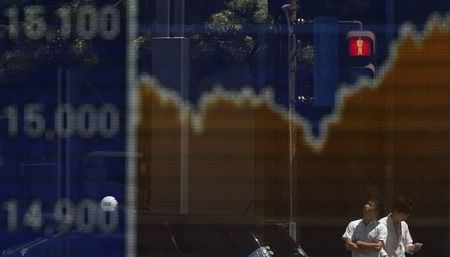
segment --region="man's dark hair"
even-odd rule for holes
[[[409,214],[411,213],[413,209],[413,205],[412,201],[409,197],[405,196],[399,196],[394,202],[393,210],[400,213],[404,213]]]
[[[373,202],[376,207],[377,211],[381,214],[384,210],[384,202],[383,197],[382,197],[378,195],[372,195],[368,198],[368,202],[369,201]]]

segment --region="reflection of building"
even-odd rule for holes
[[[155,29],[155,33],[152,39],[151,67],[151,74],[164,86],[178,92],[182,99],[187,100],[188,96],[189,80],[189,48],[188,39],[184,37],[184,27],[185,19],[184,14],[185,4],[185,0],[157,0],[155,3],[155,19],[153,24]],[[189,135],[186,127],[181,126],[178,134],[179,140],[179,155],[180,159],[175,164],[173,171],[178,173],[179,185],[179,207],[178,212],[185,214],[188,212],[188,193],[187,189],[188,177],[188,145]],[[158,199],[157,195],[153,195],[153,208],[158,209]],[[158,184],[167,182],[158,181],[157,176],[150,182]],[[166,202],[161,204],[166,207]]]
[[[185,5],[184,0],[156,0],[155,3],[155,18],[153,24],[155,33],[152,36],[152,60],[151,74],[158,79],[160,83],[166,87],[174,90],[184,97],[187,97],[188,92],[189,74],[189,51],[188,40],[185,36],[184,27],[184,11]]]

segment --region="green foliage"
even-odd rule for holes
[[[88,67],[98,64],[99,60],[95,53],[90,49],[95,40],[84,40],[74,33],[69,37],[65,38],[61,37],[61,29],[59,24],[46,17],[46,21],[47,31],[52,32],[52,37],[45,36],[43,39],[37,40],[28,39],[22,32],[18,39],[7,39],[7,32],[8,29],[6,25],[0,25],[0,40],[8,42],[8,51],[0,54],[0,77],[5,74],[12,72],[25,71],[34,67],[45,65],[49,66],[62,64],[67,67]],[[70,6],[71,10],[70,14],[73,21],[76,17],[76,10],[80,5],[89,4],[95,5],[95,0],[73,0],[69,3],[66,1],[55,1],[54,6]],[[26,5],[30,5],[30,1],[20,0],[5,0],[0,7],[6,8],[17,5],[21,8]],[[21,17],[19,24],[20,28],[26,25]],[[49,13],[54,10],[46,10]]]
[[[140,33],[140,35],[134,40],[136,44],[136,47],[140,50],[149,50],[151,49],[152,35],[151,33],[143,32],[144,33]]]
[[[59,37],[55,37],[54,39],[48,40],[35,41],[22,38],[12,43],[8,51],[4,52],[0,59],[0,76],[7,73],[21,71],[25,71],[34,67],[45,65],[55,65],[63,63],[66,66],[83,66],[88,67],[98,63],[98,58],[89,48],[90,42],[76,37],[68,39],[63,39]]]
[[[254,58],[258,48],[257,39],[258,29],[265,29],[272,23],[268,13],[268,9],[267,0],[229,0],[226,4],[226,9],[212,14],[209,21],[205,23],[206,33],[194,35],[192,39],[198,47],[198,54],[194,56],[197,60],[203,58],[206,62],[212,58],[229,65],[250,63]]]
[[[297,57],[297,61],[299,64],[306,65],[313,65],[314,59],[314,47],[311,45],[306,45],[302,47],[299,43],[298,45],[299,47],[300,48],[296,50],[298,51]]]

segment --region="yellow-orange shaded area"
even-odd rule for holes
[[[149,204],[155,212],[178,213],[183,198],[188,207],[188,213],[194,215],[253,215],[267,217],[285,217],[289,215],[289,173],[291,167],[294,179],[294,199],[295,215],[305,217],[359,217],[360,204],[369,193],[379,193],[389,198],[401,194],[409,194],[416,202],[415,215],[419,217],[445,217],[448,211],[449,135],[450,38],[449,25],[436,18],[421,36],[414,32],[404,33],[392,49],[389,63],[375,81],[364,81],[350,89],[341,91],[336,112],[323,123],[323,134],[320,141],[310,137],[308,122],[297,116],[289,120],[288,113],[266,96],[220,90],[206,93],[197,109],[178,99],[176,94],[163,89],[150,80],[143,80],[140,95],[140,120],[138,128],[138,151],[143,153],[138,170],[138,206],[145,209]],[[290,121],[294,132],[291,138],[289,133]],[[290,139],[294,140],[290,153]],[[186,190],[180,189],[183,182]]]

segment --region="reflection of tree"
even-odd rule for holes
[[[301,46],[299,43],[299,49],[296,51],[300,52],[297,54],[297,62],[303,65],[313,65],[314,57],[314,48],[313,46],[308,44],[304,46]]]
[[[0,7],[2,10],[16,6],[21,13],[25,6],[37,5],[41,5],[45,7],[45,14],[41,17],[45,20],[46,30],[46,35],[41,39],[35,40],[27,38],[24,34],[22,28],[26,26],[24,19],[20,15],[19,24],[19,36],[16,40],[8,38],[8,27],[5,25],[0,25],[0,39],[3,43],[3,50],[0,60],[0,76],[13,72],[25,71],[37,67],[50,67],[63,66],[67,68],[74,67],[88,67],[100,63],[100,58],[96,52],[99,48],[97,42],[102,39],[87,40],[80,37],[75,31],[75,25],[71,23],[72,29],[70,36],[63,36],[61,21],[56,18],[56,10],[64,6],[69,8],[69,12],[71,22],[77,19],[77,8],[83,5],[89,5],[100,6],[102,1],[87,0],[57,1],[46,1],[7,0],[1,2]],[[108,52],[113,47],[107,45]]]
[[[68,66],[81,65],[88,66],[96,64],[98,60],[97,56],[92,52],[88,50],[90,42],[77,38],[73,38],[64,40],[57,36],[56,38],[46,42],[39,42],[27,40],[20,40],[11,44],[7,51],[3,52],[0,61],[0,75],[11,72],[20,71],[24,71],[33,67],[37,67],[45,65],[61,65]]]
[[[257,43],[258,30],[265,30],[272,22],[267,10],[267,0],[229,0],[226,4],[226,8],[211,15],[209,21],[205,23],[206,32],[201,34],[197,33],[191,38],[196,46],[194,60],[200,63],[200,65],[210,65],[213,61],[217,65],[245,65],[250,64],[253,71],[254,69],[255,61],[259,53],[263,50],[264,46]]]

